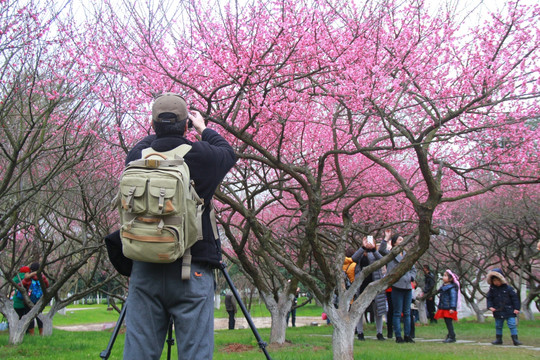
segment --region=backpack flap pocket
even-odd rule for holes
[[[133,260],[154,263],[170,263],[182,256],[184,252],[184,248],[179,241],[176,229],[166,226],[160,231],[156,231],[155,227],[135,223],[130,229],[123,228],[121,232],[122,246],[123,255]]]
[[[149,184],[148,209],[148,214],[159,215],[167,215],[178,214],[180,211],[180,205],[178,199],[182,198],[182,189],[178,185],[178,180],[171,178],[151,178]]]
[[[144,195],[145,193],[147,179],[139,177],[128,177],[126,176],[122,178],[120,185],[120,205],[124,211],[131,213],[143,213],[146,209],[146,199]]]

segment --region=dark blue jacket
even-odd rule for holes
[[[439,289],[439,303],[438,308],[442,310],[452,310],[457,311],[457,305],[458,291],[457,284],[453,283],[448,284],[444,285]]]
[[[514,314],[514,310],[520,310],[521,306],[519,299],[517,294],[512,287],[506,284],[502,284],[501,286],[497,286],[491,285],[487,295],[487,308],[495,308],[496,310],[493,314],[495,318],[503,318],[516,317],[516,314]]]

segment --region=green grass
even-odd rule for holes
[[[95,304],[91,305],[71,305],[67,307],[65,316],[59,313],[54,316],[53,320],[54,326],[65,326],[96,323],[107,323],[116,322],[119,314],[114,310],[108,310],[106,304]],[[321,307],[316,305],[314,301],[312,303],[298,309],[297,316],[313,316],[320,317],[322,312]],[[253,317],[270,317],[270,314],[265,305],[257,301],[252,304],[250,315]],[[221,305],[220,309],[215,309],[215,318],[229,318],[225,309],[224,302],[224,297],[222,297]],[[241,310],[238,307],[238,316],[242,316]],[[48,312],[50,308],[46,307],[44,313]],[[303,302],[303,298],[299,298],[299,303]],[[87,309],[85,310],[72,310],[75,309]]]
[[[418,342],[414,344],[397,344],[393,341],[380,342],[375,340],[368,339],[364,342],[355,341],[355,359],[398,359],[442,360],[447,359],[456,360],[456,352],[460,359],[477,359],[504,360],[537,359],[540,352],[520,347],[499,347],[490,345],[482,346],[463,344],[445,344],[438,342]],[[26,336],[24,343],[17,347],[7,346],[8,338],[7,333],[0,333],[0,359],[38,359],[49,360],[64,359],[68,360],[83,359],[99,359],[99,354],[106,348],[112,331],[90,332],[70,332],[54,329],[53,336],[46,338]],[[266,348],[274,360],[291,360],[332,359],[332,327],[324,325],[317,327],[307,327],[287,328],[287,343],[280,346],[270,345]],[[214,360],[242,359],[265,359],[250,329],[233,330],[216,330]],[[455,326],[458,339],[482,342],[491,342],[494,337],[494,321],[489,317],[484,325],[477,323],[471,319],[460,320]],[[519,338],[526,345],[540,346],[540,317],[535,321],[521,320],[519,324]],[[437,324],[416,327],[416,338],[442,338],[447,334],[443,322]],[[121,359],[124,340],[124,335],[120,334],[114,346],[110,359]],[[71,315],[70,321],[75,321],[76,313],[84,321],[88,320],[87,314],[93,310],[80,310]],[[259,333],[265,342],[269,340],[270,329],[259,329]],[[365,329],[366,336],[375,335],[374,324],[366,324]],[[504,328],[504,344],[511,344],[508,328]],[[173,347],[172,359],[176,359],[176,347]],[[166,360],[166,345],[162,358]],[[229,352],[232,347],[238,351]]]
[[[63,326],[83,324],[116,322],[119,314],[114,310],[107,310],[107,305],[71,305],[67,307],[65,315],[57,313],[53,319],[54,326]],[[313,303],[297,310],[297,316],[320,316],[322,312],[321,307],[318,306]],[[271,317],[264,303],[253,302],[250,313],[252,317]],[[215,318],[228,318],[228,314],[225,309],[224,298],[222,298],[220,309],[215,309]],[[238,316],[241,316],[241,311],[238,307]],[[73,310],[75,308],[88,310]],[[49,312],[47,307],[44,312]]]
[[[315,316],[320,317],[323,311],[321,307],[315,304],[315,300],[312,300],[311,304],[308,304],[302,307],[297,309],[297,316]],[[263,302],[254,301],[251,307],[250,311],[251,317],[270,317],[270,313]],[[215,309],[215,318],[227,318],[228,315],[225,309],[224,301],[224,297],[222,297],[221,302],[221,306],[219,310]],[[298,304],[302,304],[306,299],[301,297],[298,300]],[[238,306],[238,313],[241,314],[240,308]],[[246,305],[247,308],[247,302]]]
[[[107,310],[107,305],[71,305],[66,308],[66,314],[64,315],[58,313],[54,315],[53,322],[53,326],[64,326],[84,324],[117,322],[119,314],[114,310]],[[85,310],[71,310],[75,308],[80,309],[87,309]],[[48,312],[48,308],[46,308],[44,312]]]

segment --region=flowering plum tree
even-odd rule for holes
[[[494,268],[502,269],[509,283],[516,289],[521,289],[524,284],[528,290],[526,296],[522,298],[522,312],[528,319],[532,319],[531,302],[540,300],[538,282],[540,274],[539,270],[538,253],[536,246],[540,222],[538,207],[540,203],[534,188],[523,188],[520,187],[495,191],[470,200],[452,212],[453,216],[447,217],[448,226],[442,226],[444,232],[426,253],[426,259],[436,260],[442,273],[442,267],[449,267],[459,273],[462,286],[462,295],[475,312],[478,320],[483,322],[486,309],[483,301],[487,293],[486,273]]]
[[[129,143],[148,130],[148,105],[156,92],[176,91],[185,95],[192,107],[206,114],[208,121],[222,128],[235,147],[240,158],[234,180],[217,197],[229,212],[221,216],[236,228],[227,233],[240,260],[251,246],[250,256],[269,256],[305,285],[322,302],[334,325],[334,357],[352,360],[353,327],[376,294],[389,286],[414,264],[427,249],[446,205],[510,184],[539,184],[537,133],[527,122],[538,115],[538,7],[509,2],[484,22],[469,28],[455,9],[429,10],[422,1],[258,1],[214,3],[192,0],[181,4],[149,1],[143,6],[129,5],[121,11],[106,4],[78,37],[73,37],[74,44],[84,44],[83,60],[106,82],[95,86],[103,104],[133,119],[117,123]],[[356,230],[361,233],[381,228],[383,224],[407,224],[409,253],[395,271],[371,285],[349,306],[351,299],[367,274],[384,265],[404,247],[395,247],[390,255],[364,269],[348,291],[340,278],[345,248]],[[336,291],[340,298],[336,309],[331,298]]]
[[[100,116],[99,106],[92,94],[92,85],[98,79],[78,63],[81,49],[66,47],[70,27],[63,27],[55,10],[57,2],[3,1],[0,10],[0,55],[2,59],[0,67],[0,172],[0,252],[0,270],[3,276],[0,280],[0,311],[7,317],[10,327],[10,344],[21,343],[28,324],[52,299],[56,301],[47,315],[39,315],[44,321],[44,335],[52,333],[52,318],[57,310],[98,287],[89,286],[75,291],[69,288],[71,281],[92,278],[97,271],[105,271],[103,236],[109,232],[114,219],[109,216],[108,206],[115,186],[110,177],[118,173],[120,165],[110,159],[117,158],[115,151],[123,149],[114,145],[109,152],[97,136],[107,126],[107,118]],[[34,306],[26,296],[30,312],[19,320],[10,299],[15,290],[27,293],[13,279],[19,268],[38,260],[42,265],[39,271],[45,273],[50,281],[50,287],[44,290],[44,295]],[[117,275],[101,276],[105,281]]]

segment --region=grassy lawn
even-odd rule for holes
[[[103,304],[99,305],[69,305],[65,315],[60,314],[56,314],[53,320],[55,326],[63,326],[96,323],[105,323],[116,322],[118,318],[118,312],[107,310],[107,305]],[[316,305],[314,301],[313,302],[297,310],[297,316],[315,316],[320,317],[322,311],[321,307]],[[270,315],[264,303],[253,302],[251,309],[251,317],[269,317]],[[220,310],[215,309],[215,318],[229,318],[225,309],[224,302],[224,298],[222,298]],[[243,316],[239,307],[237,316]],[[303,298],[299,298],[299,303],[303,302]],[[72,310],[75,309],[88,309],[86,310]],[[44,310],[47,312],[48,308]]]
[[[81,324],[104,323],[116,322],[118,319],[119,313],[114,310],[107,310],[107,305],[97,305],[71,305],[67,307],[65,316],[57,312],[53,319],[53,325],[56,326],[77,325]],[[48,313],[48,306],[44,312]],[[72,310],[74,309],[86,309],[84,310]]]
[[[439,342],[418,342],[414,344],[397,344],[393,341],[382,342],[368,339],[364,342],[355,341],[355,359],[423,359],[427,360],[448,359],[455,360],[458,353],[460,359],[481,359],[500,360],[539,359],[540,352],[520,347],[510,347],[482,346],[467,344],[443,344]],[[51,338],[26,337],[23,344],[17,347],[7,346],[8,336],[6,332],[0,334],[0,359],[37,359],[52,360],[61,359],[72,360],[85,358],[92,359],[99,359],[99,355],[107,346],[112,331],[88,332],[69,332],[55,329]],[[287,332],[287,343],[281,346],[269,345],[267,349],[273,359],[287,360],[318,359],[332,359],[331,326],[322,325],[317,327],[305,327],[289,328]],[[235,331],[222,330],[216,331],[214,358],[218,360],[239,359],[266,359],[249,328]],[[55,316],[55,325],[67,325],[107,321],[114,322],[117,318],[115,312],[107,311],[106,306],[92,305],[90,310],[67,311],[65,316],[59,315]],[[494,322],[492,318],[488,318],[485,324],[479,324],[472,320],[464,319],[455,324],[458,340],[472,340],[478,342],[491,342],[494,337]],[[521,320],[519,324],[519,337],[524,344],[540,347],[540,317],[535,321]],[[447,334],[443,322],[433,325],[416,327],[416,338],[435,339],[442,338]],[[121,333],[114,346],[110,359],[121,359],[124,337]],[[375,336],[374,324],[366,324],[365,329],[366,336]],[[268,342],[270,329],[259,329],[262,338]],[[508,329],[504,328],[504,344],[511,344]],[[162,359],[166,359],[167,350],[165,345]],[[176,349],[174,345],[172,359],[176,359]],[[320,314],[320,310],[310,316]]]

